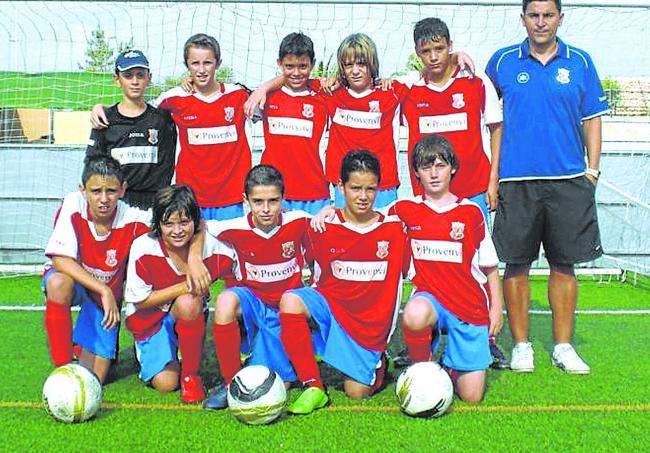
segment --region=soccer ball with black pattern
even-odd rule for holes
[[[251,365],[240,370],[235,376],[230,384],[227,396],[229,409],[237,419],[244,423],[252,425],[258,425],[271,423],[281,415],[286,402],[286,391],[283,380],[277,373],[262,365]]]
[[[43,386],[42,399],[47,413],[59,422],[68,423],[83,422],[93,417],[99,409],[102,401],[102,385],[94,373],[83,366],[71,363],[57,368],[50,373]]]
[[[410,366],[399,376],[396,386],[396,394],[401,410],[406,414],[413,417],[434,418],[442,416],[448,409],[452,403],[454,394],[452,381],[446,371],[436,362],[419,362]]]

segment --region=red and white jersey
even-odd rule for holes
[[[462,320],[475,325],[484,325],[489,323],[488,314],[489,300],[485,285],[488,280],[480,268],[498,265],[498,258],[482,213],[477,205],[465,199],[461,199],[443,208],[438,208],[428,201],[424,201],[419,196],[411,199],[398,201],[390,207],[389,213],[397,215],[406,224],[411,258],[409,277],[418,290],[426,291],[434,295],[440,303]]]
[[[398,187],[400,183],[398,177],[397,154],[399,135],[399,106],[406,93],[403,85],[396,84],[396,88],[386,91],[375,88],[360,94],[346,88],[337,90],[330,96],[325,96],[331,121],[326,157],[326,176],[329,182],[336,184],[340,177],[340,169],[343,158],[350,150],[367,150],[375,154],[380,161],[381,173],[380,189],[384,190]]]
[[[321,144],[324,130],[327,120],[327,109],[323,96],[311,90],[295,92],[283,87],[268,96],[263,114],[263,122],[265,149],[260,163],[271,165],[278,169],[283,176],[285,185],[285,198],[289,200],[300,200],[309,201],[329,198],[329,185],[325,178],[323,157],[321,153]]]
[[[138,237],[133,243],[128,262],[126,285],[124,299],[127,303],[126,310],[126,325],[138,341],[147,338],[157,331],[159,327],[159,323],[171,307],[173,299],[166,304],[139,310],[137,304],[147,299],[154,291],[161,290],[182,282],[186,281],[186,274],[180,271],[169,256],[162,240],[149,234]],[[208,234],[205,238],[203,250],[203,256],[204,262],[214,280],[230,273],[233,265],[234,252],[230,247]]]
[[[138,237],[148,232],[151,219],[151,210],[144,211],[130,206],[119,200],[111,230],[108,234],[102,236],[98,234],[90,217],[89,206],[81,192],[72,192],[66,196],[57,215],[53,231],[45,250],[47,257],[62,256],[73,258],[93,277],[110,287],[117,302],[121,303],[123,292],[123,282],[129,253],[133,241]],[[101,303],[99,295],[89,291],[90,295],[97,303]]]
[[[409,163],[414,145],[424,136],[435,134],[442,135],[450,141],[459,160],[461,166],[451,182],[450,191],[460,197],[470,197],[486,191],[489,182],[490,164],[490,154],[489,143],[484,142],[485,125],[502,122],[502,115],[496,91],[488,78],[479,74],[473,78],[460,76],[458,72],[443,86],[439,87],[421,78],[410,87],[409,93],[402,105],[402,113],[407,123],[409,131],[408,149]],[[415,195],[422,195],[422,189],[411,170],[411,180]]]
[[[233,272],[237,284],[245,286],[255,293],[263,302],[273,308],[277,308],[281,297],[285,291],[303,286],[302,271],[306,255],[309,260],[310,253],[306,236],[309,225],[309,215],[301,211],[288,211],[281,214],[279,225],[267,233],[254,226],[251,214],[227,221],[206,221],[208,232],[234,249],[235,253]]]
[[[366,348],[377,351],[384,351],[395,323],[401,296],[402,269],[405,247],[405,236],[403,224],[397,217],[380,215],[380,219],[370,227],[360,228],[345,221],[340,210],[336,210],[336,217],[328,224],[325,233],[319,233],[310,229],[309,234],[314,256],[314,286],[327,300],[336,319],[352,338]]]
[[[194,191],[200,207],[221,207],[241,202],[241,197],[246,173],[251,167],[251,153],[246,132],[243,106],[249,95],[242,87],[231,84],[220,84],[220,90],[207,97],[197,93],[188,93],[178,87],[161,94],[155,102],[159,108],[170,111],[178,130],[178,139],[180,148],[177,152],[175,182],[179,184],[188,184]]]

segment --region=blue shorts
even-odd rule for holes
[[[290,200],[284,199],[282,204],[285,209],[290,210],[294,210],[303,211],[308,213],[314,215],[318,214],[322,208],[329,206],[333,203],[331,201],[328,197],[327,199],[314,200],[308,201],[294,200]]]
[[[487,204],[485,197],[485,192],[466,198],[479,206],[489,227],[491,222],[490,220],[490,216]]]
[[[377,191],[376,196],[373,207],[376,209],[384,208],[384,207],[388,206],[398,199],[397,188],[390,188],[392,189],[380,190]],[[334,203],[337,208],[343,208],[345,205],[345,200],[340,190],[336,186],[334,189]]]
[[[326,299],[316,289],[309,287],[304,287],[289,291],[302,299],[308,309],[312,320],[318,326],[318,332],[314,332],[315,339],[314,344],[315,353],[331,366],[358,382],[369,386],[374,384],[376,376],[376,370],[381,364],[381,358],[382,352],[374,351],[365,348],[351,338],[335,318]]]
[[[280,338],[280,329],[279,312],[270,307],[249,289],[239,286],[226,289],[238,296],[244,324],[246,328],[247,341],[252,350],[248,365],[263,365],[277,372],[285,382],[293,382],[298,378],[287,356]]]
[[[84,349],[104,359],[111,360],[116,357],[116,348],[119,331],[119,325],[108,330],[103,327],[101,323],[104,316],[103,310],[91,299],[87,289],[77,282],[74,286],[74,294],[70,305],[81,307],[73,332],[73,344],[79,345]],[[42,287],[45,293],[47,281],[56,271],[52,268],[45,272],[42,279]]]
[[[437,350],[440,340],[440,331],[446,328],[447,332],[446,348],[444,352],[443,363],[446,367],[463,372],[485,370],[492,363],[492,359],[489,348],[488,335],[488,326],[480,326],[468,323],[461,320],[443,306],[434,296],[427,292],[420,291],[413,294],[410,298],[419,297],[425,297],[431,304],[438,316],[437,326],[438,332],[437,339],[432,346],[432,353]]]
[[[239,202],[231,205],[220,207],[210,207],[200,208],[202,216],[204,220],[229,220],[235,218],[242,217],[244,214],[243,203]]]
[[[157,375],[165,369],[168,364],[178,360],[178,339],[175,330],[175,321],[171,313],[167,313],[162,320],[160,329],[154,334],[143,340],[135,342],[136,357],[140,365],[139,378],[148,383]]]

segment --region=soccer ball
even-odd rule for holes
[[[282,413],[286,400],[286,392],[283,380],[277,373],[262,365],[251,365],[240,370],[235,376],[230,384],[227,396],[229,409],[237,419],[246,424],[255,425],[267,424],[275,420]]]
[[[412,365],[399,376],[396,386],[396,395],[402,411],[411,416],[432,418],[439,417],[445,413],[453,401],[453,384],[448,374],[435,362],[420,362]]]
[[[49,415],[59,422],[70,423],[83,422],[93,417],[99,409],[102,399],[102,387],[97,377],[89,370],[83,366],[71,363],[57,368],[50,374],[44,383],[42,397],[45,409]]]

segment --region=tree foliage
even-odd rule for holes
[[[88,72],[101,73],[113,72],[114,68],[115,60],[118,54],[133,47],[133,38],[127,42],[118,43],[116,50],[111,46],[107,39],[104,31],[99,27],[92,31],[90,39],[87,42],[87,46],[85,54],[86,60],[83,64],[79,64],[79,68]]]

